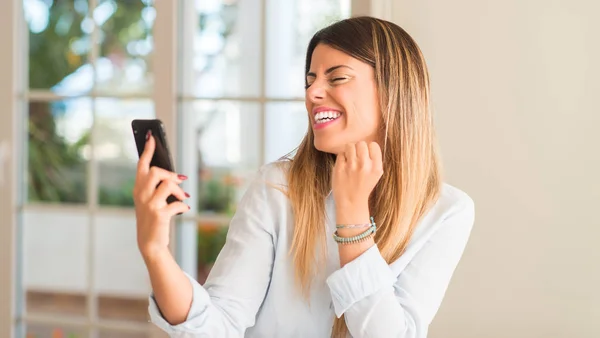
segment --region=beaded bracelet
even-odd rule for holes
[[[336,225],[336,228],[339,229],[358,228],[362,228],[371,227],[376,225],[373,217],[370,217],[370,219],[371,223],[363,224],[340,224]]]
[[[364,232],[356,236],[350,237],[341,237],[337,234],[337,230],[333,235],[333,237],[336,242],[343,245],[350,244],[358,243],[364,241],[373,237],[376,231],[376,227],[372,226]]]
[[[333,237],[336,242],[343,245],[348,244],[352,244],[361,242],[367,240],[371,238],[375,235],[376,231],[376,225],[374,221],[373,217],[371,217],[371,226],[367,230],[360,234],[352,237],[340,237],[337,232],[337,230],[334,232]],[[339,230],[340,226],[336,226]]]

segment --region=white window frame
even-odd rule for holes
[[[16,158],[21,153],[17,147],[18,143],[17,113],[18,109],[16,97],[19,89],[18,82],[20,78],[18,50],[19,33],[20,2],[14,1],[0,1],[0,19],[3,23],[3,28],[0,32],[0,41],[3,41],[4,48],[0,49],[0,73],[5,75],[0,77],[0,99],[3,104],[3,108],[0,112],[0,194],[1,198],[0,206],[0,337],[15,337],[15,324],[14,320],[15,316],[20,310],[17,302],[17,287],[19,283],[17,269],[19,261],[17,253],[17,230],[16,207],[18,199],[16,179],[18,170]]]
[[[39,206],[21,203],[22,194],[18,182],[22,181],[22,158],[26,152],[23,147],[26,133],[21,113],[25,107],[24,102],[31,100],[50,102],[65,98],[48,91],[30,91],[27,87],[27,54],[27,28],[23,18],[22,0],[2,0],[0,4],[0,20],[3,24],[0,36],[5,48],[0,49],[0,64],[1,74],[9,74],[0,77],[0,102],[4,103],[0,114],[0,194],[2,198],[0,212],[0,337],[24,337],[23,323],[39,323],[82,327],[89,331],[90,337],[95,338],[99,329],[112,329],[125,332],[145,332],[151,336],[162,336],[153,325],[145,323],[125,323],[98,318],[96,296],[93,290],[93,265],[89,266],[88,316],[85,321],[72,320],[66,316],[54,315],[26,315],[22,302],[22,284],[20,269],[22,265],[21,242],[19,231],[19,217],[25,209],[31,210],[37,208],[64,210],[71,208],[88,210],[92,219],[90,233],[93,233],[94,215],[98,213],[96,174],[88,175],[88,203],[83,206]],[[157,14],[154,27],[154,63],[161,67],[154,67],[154,92],[147,95],[112,95],[103,97],[127,99],[153,99],[156,117],[164,121],[168,129],[167,133],[175,158],[178,153],[176,136],[179,113],[179,103],[202,99],[197,97],[182,97],[178,95],[178,44],[179,38],[178,15],[184,0],[172,1],[154,1]],[[372,15],[385,19],[391,19],[392,0],[351,0],[352,15]],[[266,103],[271,102],[303,102],[303,98],[266,98],[265,69],[266,53],[262,53],[260,97],[251,98],[212,98],[207,100],[251,101],[261,103],[261,124],[264,128]],[[182,241],[183,236],[177,236],[174,248],[180,263],[195,270],[195,255],[189,255],[190,250],[195,250],[195,243]],[[261,48],[265,50],[266,23],[262,19],[261,36]],[[261,131],[261,163],[264,162],[265,136]],[[88,264],[93,262],[93,241],[90,241]],[[89,62],[93,62],[99,53],[95,44]],[[83,96],[93,99],[101,97],[95,93]],[[94,8],[98,0],[90,0],[90,8]],[[264,19],[266,0],[261,0]],[[116,213],[131,213],[128,211],[110,210]],[[89,169],[96,168],[92,158]]]

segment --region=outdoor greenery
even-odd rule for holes
[[[28,102],[28,163],[27,168],[28,200],[61,203],[81,203],[86,201],[86,161],[82,155],[83,148],[90,144],[89,130],[77,142],[70,144],[57,132],[56,119],[65,114],[66,100],[51,103],[35,102]],[[83,31],[85,19],[89,20],[90,15],[86,0],[74,0],[70,1],[45,1],[49,6],[46,26],[41,29],[30,29],[29,38],[29,87],[33,89],[52,89],[67,77],[88,62],[88,54],[91,49],[89,32]],[[130,0],[118,1],[115,12],[102,24],[102,39],[100,45],[100,54],[117,53],[125,54],[127,43],[133,40],[144,40],[151,32],[147,29],[140,29],[141,14],[148,1]],[[131,193],[127,186],[117,190],[111,190],[100,187],[99,192],[100,203],[127,205],[131,205]]]
[[[57,131],[57,121],[65,115],[70,99],[54,102],[28,102],[28,151],[27,174],[28,200],[32,202],[59,203],[85,203],[87,199],[87,161],[83,154],[90,144],[90,130],[85,130],[82,137],[75,142],[69,142]],[[43,28],[30,22],[29,43],[29,88],[34,89],[54,90],[68,77],[88,63],[88,54],[91,50],[90,30],[86,26],[90,19],[90,11],[87,6],[87,0],[72,0],[68,1],[44,1],[48,5],[47,25]],[[124,1],[102,0],[98,3],[112,2],[116,9],[100,26],[100,39],[99,52],[101,56],[117,55],[126,59],[128,42],[146,40],[152,31],[143,25],[143,9],[153,1],[145,0],[128,0]],[[198,209],[216,212],[228,212],[231,208],[233,195],[232,188],[223,183],[221,179],[211,179],[205,182],[200,180],[198,188],[199,200]],[[132,193],[134,179],[132,170],[131,177],[118,186],[105,187],[101,184],[98,188],[98,200],[101,205],[133,206]],[[223,23],[221,34],[224,39],[232,33],[236,18],[235,1],[221,8],[218,20]],[[199,13],[199,31],[203,30],[215,14]],[[214,61],[214,55],[208,55],[205,68],[209,69]],[[151,64],[151,59],[146,59],[147,64]]]
[[[217,257],[225,243],[228,227],[214,223],[202,223],[198,228],[198,233],[197,237],[198,245],[197,249],[198,253],[197,270],[198,268],[198,280],[201,284],[204,282]]]

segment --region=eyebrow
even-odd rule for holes
[[[346,68],[353,70],[354,69],[349,66],[345,65],[339,65],[328,68],[325,72],[325,75],[327,75],[336,70],[343,67]],[[311,72],[307,73],[306,77],[316,77],[316,75],[314,72]]]

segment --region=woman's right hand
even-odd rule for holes
[[[170,220],[175,215],[188,211],[190,207],[186,204],[178,201],[168,204],[166,200],[171,194],[183,201],[190,196],[179,186],[187,177],[156,167],[149,167],[155,150],[155,140],[150,131],[147,132],[145,148],[139,159],[133,194],[137,224],[137,237],[138,247],[144,259],[149,260],[159,254],[169,251],[168,244],[169,244]]]

